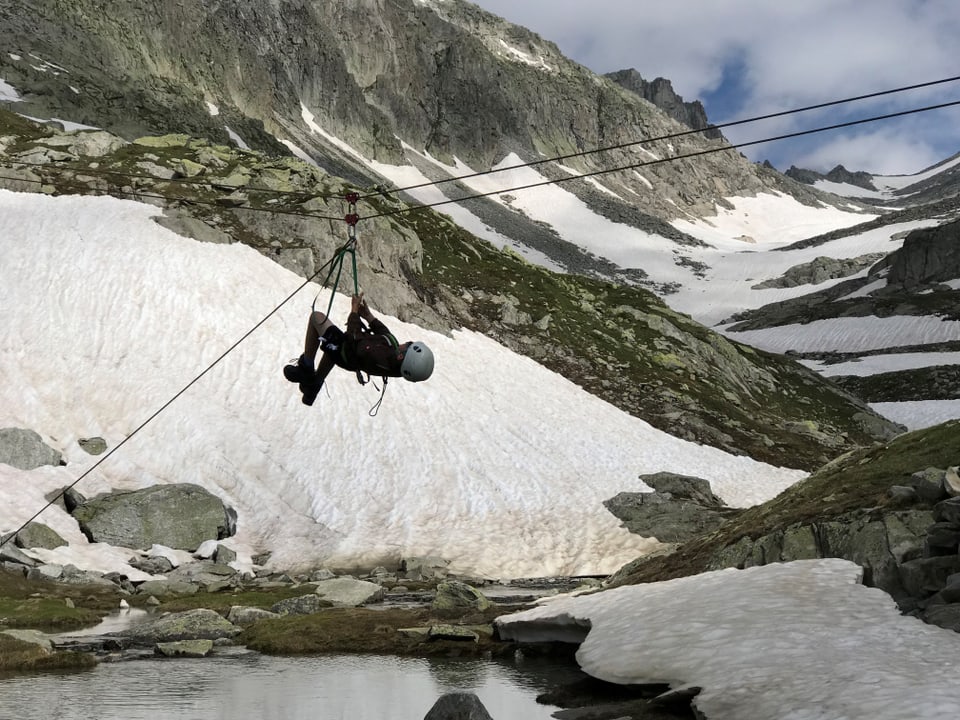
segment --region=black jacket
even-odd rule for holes
[[[373,318],[367,325],[358,313],[351,312],[348,318],[346,332],[337,365],[349,370],[359,371],[371,376],[386,377],[399,377],[402,360],[397,339],[379,319]]]

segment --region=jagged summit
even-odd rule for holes
[[[715,140],[725,140],[721,131],[709,123],[705,109],[700,101],[685,102],[675,91],[670,80],[658,77],[651,81],[646,81],[636,69],[626,69],[606,74],[605,76],[647,100],[663,110],[674,119],[694,130],[703,130],[703,136]]]

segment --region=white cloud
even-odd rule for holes
[[[522,4],[506,0],[481,0],[477,4],[557,43],[563,53],[599,73],[634,67],[644,78],[667,77],[685,100],[703,99],[712,122],[724,122],[956,76],[955,39],[960,32],[960,6],[948,0],[881,0],[866,7],[861,0],[812,0],[802,3],[771,3],[766,0],[690,1],[668,4],[651,0],[626,0],[604,3],[602,10],[577,0],[528,0]],[[938,123],[908,123],[898,123],[896,133],[883,142],[881,164],[885,172],[912,173],[926,167],[916,163],[943,159],[960,149],[960,111],[938,111]],[[882,101],[858,104],[855,110],[862,117],[960,99],[960,87],[953,84],[905,93]],[[824,164],[862,170],[863,150],[847,146],[846,139],[877,134],[872,125],[817,137],[817,144],[829,143],[835,155]],[[782,169],[809,156],[810,141],[798,145],[787,141],[745,149],[753,159],[769,158]],[[795,117],[787,127],[794,129],[818,127],[849,119],[839,108],[827,115]],[[744,142],[775,134],[752,125],[727,132],[733,142]]]
[[[866,132],[855,137],[834,137],[795,158],[793,164],[799,167],[827,171],[842,163],[848,170],[861,170],[880,175],[892,175],[901,173],[906,168],[916,170],[929,167],[943,160],[942,156],[936,154],[935,150],[920,139],[883,130],[875,132]]]

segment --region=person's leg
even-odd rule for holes
[[[321,356],[316,368],[315,375],[315,379],[321,384],[336,364],[334,357],[330,353],[324,352]]]
[[[315,375],[314,367],[317,354],[320,346],[321,336],[327,329],[333,325],[323,313],[314,311],[308,319],[305,337],[303,354],[294,362],[284,367],[284,375],[289,382],[305,383],[313,380]],[[331,368],[326,367],[321,379],[321,383]],[[321,365],[326,365],[325,361],[321,358]]]
[[[314,311],[309,318],[304,345],[304,353],[298,361],[298,366],[303,369],[298,375],[302,377],[299,387],[303,395],[302,400],[305,405],[312,405],[324,383],[325,379],[336,363],[335,356],[330,352],[325,351],[320,354],[319,363],[315,360],[321,346],[321,340],[328,330],[335,327],[323,312]],[[292,373],[287,375],[289,380]],[[315,362],[317,366],[314,371]]]
[[[325,314],[318,311],[314,311],[309,318],[305,337],[303,358],[308,360],[312,368],[315,362],[317,353],[320,346],[320,339],[323,335],[333,324]],[[327,373],[331,370],[328,366]]]

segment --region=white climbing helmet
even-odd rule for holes
[[[424,381],[430,377],[434,368],[434,357],[432,352],[423,342],[411,342],[405,352],[401,366],[401,375],[407,380],[413,382]]]

